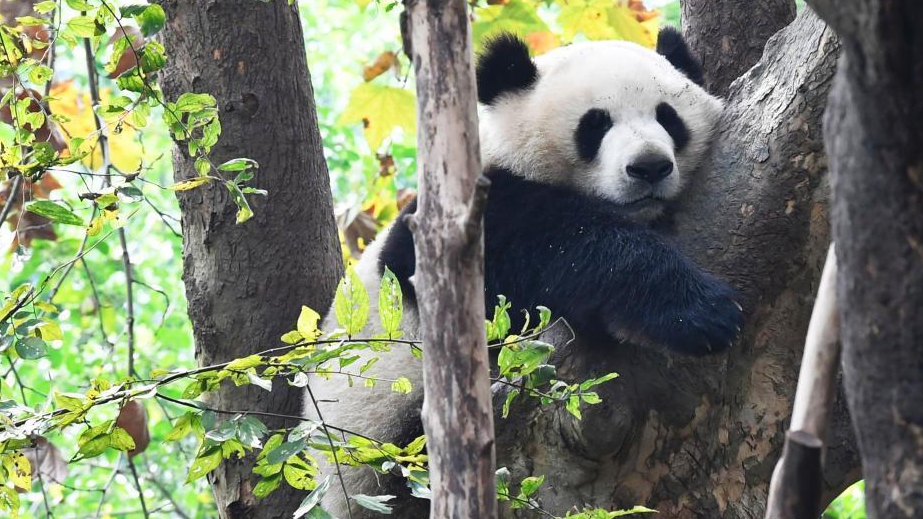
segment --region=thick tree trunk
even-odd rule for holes
[[[692,50],[702,60],[707,90],[719,96],[725,96],[731,83],[759,61],[766,41],[795,18],[796,8],[794,0],[681,0],[683,32]]]
[[[482,214],[486,199],[486,181],[477,181],[481,171],[476,111],[477,99],[466,3],[462,0],[410,0],[408,8],[419,108],[419,155],[421,173],[417,212],[408,223],[414,234],[420,325],[425,350],[423,359],[425,394],[422,415],[427,441],[431,486],[433,493],[430,517],[444,519],[496,518],[497,505],[494,482],[495,464],[488,358],[484,325],[484,284]]]
[[[260,163],[253,183],[269,192],[268,197],[251,200],[256,217],[242,226],[235,223],[236,208],[223,186],[201,188],[179,195],[183,215],[185,282],[199,363],[205,365],[237,358],[278,345],[280,335],[292,329],[303,303],[319,311],[328,308],[343,266],[333,216],[328,174],[323,156],[297,8],[284,2],[258,2],[250,0],[164,1],[168,22],[162,38],[170,56],[162,87],[170,100],[187,91],[211,93],[217,98],[223,132],[213,154],[217,163],[235,157],[250,157]],[[285,486],[268,498],[258,502],[251,493],[256,477],[251,473],[252,459],[227,462],[210,475],[219,510],[223,518],[289,517],[300,500]],[[301,415],[302,391],[279,381],[270,393],[255,387],[223,389],[214,395],[213,406],[224,409],[269,411],[284,414]],[[178,180],[197,176],[184,145],[174,149],[175,176]],[[270,428],[282,425],[266,421]]]
[[[841,37],[844,51],[831,95],[824,131],[831,162],[833,192],[833,227],[839,263],[838,294],[842,326],[844,382],[861,452],[869,518],[917,518],[923,516],[923,314],[923,103],[923,4],[915,0],[811,1]]]
[[[709,270],[730,280],[743,294],[748,321],[738,344],[725,356],[693,360],[629,345],[574,343],[558,350],[560,369],[579,379],[615,370],[622,375],[603,389],[604,404],[590,407],[581,422],[574,422],[563,410],[552,412],[518,404],[509,418],[498,424],[498,445],[515,447],[498,451],[498,466],[508,466],[518,476],[545,474],[548,482],[540,495],[544,507],[559,514],[580,503],[621,508],[642,504],[659,510],[662,518],[762,518],[771,474],[781,452],[813,300],[829,244],[826,169],[820,123],[834,71],[838,47],[832,33],[810,10],[804,11],[793,24],[768,41],[763,59],[729,88],[728,103],[710,162],[702,168],[676,218],[675,235],[683,249]],[[831,497],[858,478],[858,465],[844,403],[838,402],[827,441],[825,493]],[[503,389],[495,386],[495,405],[502,403]]]

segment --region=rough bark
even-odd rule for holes
[[[919,318],[923,302],[923,94],[923,3],[911,0],[811,1],[841,37],[844,48],[825,120],[825,136],[831,164],[833,195],[833,227],[839,264],[838,291],[842,326],[844,382],[860,449],[870,518],[906,518],[923,516],[923,319]]]
[[[739,343],[724,356],[701,359],[684,358],[642,347],[576,342],[557,350],[559,370],[579,379],[617,370],[622,376],[603,388],[604,404],[590,407],[581,422],[573,422],[564,411],[541,410],[519,403],[510,418],[499,424],[498,445],[515,447],[498,451],[498,465],[508,467],[518,476],[545,474],[548,482],[540,495],[544,508],[559,513],[580,504],[622,508],[642,504],[659,510],[662,518],[762,518],[770,477],[783,445],[812,304],[829,243],[826,167],[820,124],[835,67],[837,45],[832,32],[808,9],[791,25],[768,41],[763,59],[732,86],[710,163],[703,166],[676,217],[675,236],[683,249],[709,270],[730,280],[741,291],[748,320]],[[845,406],[840,400],[835,408],[825,459],[825,494],[832,497],[859,477]],[[495,406],[502,404],[503,389],[495,387]]]
[[[408,5],[419,110],[418,148],[421,171],[417,213],[407,221],[414,235],[420,323],[425,351],[423,359],[425,394],[422,415],[427,441],[432,498],[430,518],[489,519],[496,517],[497,505],[494,487],[495,460],[488,357],[483,325],[484,291],[482,212],[486,201],[486,179],[477,180],[481,170],[476,111],[476,85],[471,51],[472,47],[465,2],[461,0],[415,0]]]
[[[171,0],[163,2],[169,20],[162,37],[170,56],[162,87],[170,100],[187,91],[211,93],[217,98],[223,133],[212,154],[217,162],[237,157],[249,157],[260,162],[254,185],[270,192],[267,198],[253,198],[254,219],[242,225],[235,224],[235,206],[224,187],[202,188],[180,194],[184,240],[184,277],[199,363],[205,365],[237,358],[278,345],[280,335],[293,328],[302,304],[321,310],[328,308],[343,266],[334,221],[328,175],[323,156],[297,8],[284,2],[257,2],[250,0],[219,0],[185,1]],[[252,459],[226,462],[210,476],[222,518],[289,517],[301,500],[285,486],[259,502],[251,494],[257,478],[251,473]],[[302,389],[289,387],[281,380],[270,393],[255,387],[221,389],[210,403],[220,409],[255,410],[294,415],[301,415]],[[184,145],[174,149],[175,176],[178,180],[197,176]],[[265,421],[270,428],[282,426],[281,422]]]
[[[767,40],[778,31],[786,26],[795,18],[796,8],[794,0],[681,0],[683,33],[694,53],[702,59],[707,90],[721,96],[725,96],[731,83],[759,61]]]

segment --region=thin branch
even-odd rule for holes
[[[114,480],[117,475],[120,471],[121,457],[121,453],[118,459],[117,458],[116,464],[109,478],[104,486],[101,491],[100,499],[94,516],[95,519],[99,519],[101,515],[101,511],[106,499],[106,495]]]
[[[127,458],[129,467],[138,493],[138,497],[143,514],[145,519],[149,519],[149,515],[139,477],[133,460],[130,455]]]
[[[349,500],[349,496],[343,477],[336,451],[327,425],[325,422],[318,404],[310,385],[307,385],[306,387],[316,413],[321,422],[330,447],[334,462],[338,479],[344,496],[348,517],[352,519],[351,506]]]
[[[84,38],[84,46],[89,82],[89,87],[93,108],[95,126],[99,134],[98,141],[101,150],[103,163],[102,170],[105,175],[103,179],[106,187],[111,186],[111,178],[110,174],[111,160],[108,136],[101,117],[94,109],[100,105],[101,100],[99,92],[98,78],[95,59],[90,39]],[[127,370],[129,378],[136,375],[134,363],[135,344],[134,321],[133,273],[127,242],[125,227],[119,227],[118,234],[122,252],[122,259],[125,276],[126,303],[127,309],[126,323],[128,335],[128,365]]]
[[[22,175],[18,175],[13,179],[10,194],[7,198],[7,202],[0,211],[0,224],[3,224],[6,220],[13,206],[14,201],[18,196],[19,191],[22,185],[23,179]]]

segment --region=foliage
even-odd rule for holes
[[[226,364],[194,369],[193,347],[182,284],[177,190],[226,189],[242,223],[253,215],[247,198],[259,194],[257,164],[244,158],[213,164],[208,154],[220,135],[219,107],[206,92],[191,92],[177,99],[165,99],[155,80],[169,58],[154,37],[167,21],[157,4],[111,0],[12,0],[0,4],[4,22],[0,34],[0,227],[0,242],[11,251],[0,259],[0,295],[0,516],[79,517],[214,516],[212,498],[204,477],[224,459],[246,452],[258,452],[254,493],[263,497],[284,484],[311,491],[299,513],[307,517],[322,517],[314,506],[325,491],[338,491],[336,481],[316,479],[318,456],[332,457],[404,476],[417,496],[427,497],[424,438],[400,447],[357,435],[333,436],[335,425],[306,420],[291,430],[268,430],[256,414],[209,409],[200,396],[224,383],[251,384],[270,391],[273,377],[306,384],[307,376],[349,376],[367,385],[385,382],[397,393],[413,390],[410,380],[379,381],[366,379],[355,354],[394,347],[420,347],[401,333],[399,285],[385,276],[379,316],[370,316],[358,285],[344,280],[340,304],[348,337],[326,339],[317,328],[319,316],[308,308],[278,348]],[[400,41],[395,0],[313,0],[301,12],[321,128],[346,249],[354,256],[412,197],[416,177],[413,81]],[[637,2],[526,0],[499,2],[470,2],[479,45],[501,27],[521,34],[537,55],[567,42],[598,37],[629,37],[649,46],[659,20]],[[487,325],[491,343],[503,360],[496,382],[508,386],[504,416],[523,398],[533,398],[579,417],[582,407],[599,402],[593,387],[615,376],[580,382],[556,381],[549,346],[540,341],[536,331],[553,325],[548,310],[538,309],[537,324],[510,335],[507,303],[503,299]],[[174,183],[168,151],[175,142],[196,158],[198,177]],[[497,497],[517,507],[538,507],[534,497],[544,480],[534,475]],[[384,513],[390,507],[388,496],[352,496],[354,504]],[[570,517],[616,517],[617,511],[574,510]],[[678,24],[678,2],[662,7],[666,23]],[[383,330],[383,336],[360,338],[369,321]]]

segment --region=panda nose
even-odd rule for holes
[[[674,166],[671,160],[657,158],[655,159],[643,159],[627,166],[626,171],[629,176],[633,178],[641,179],[653,184],[663,179],[672,173]]]

